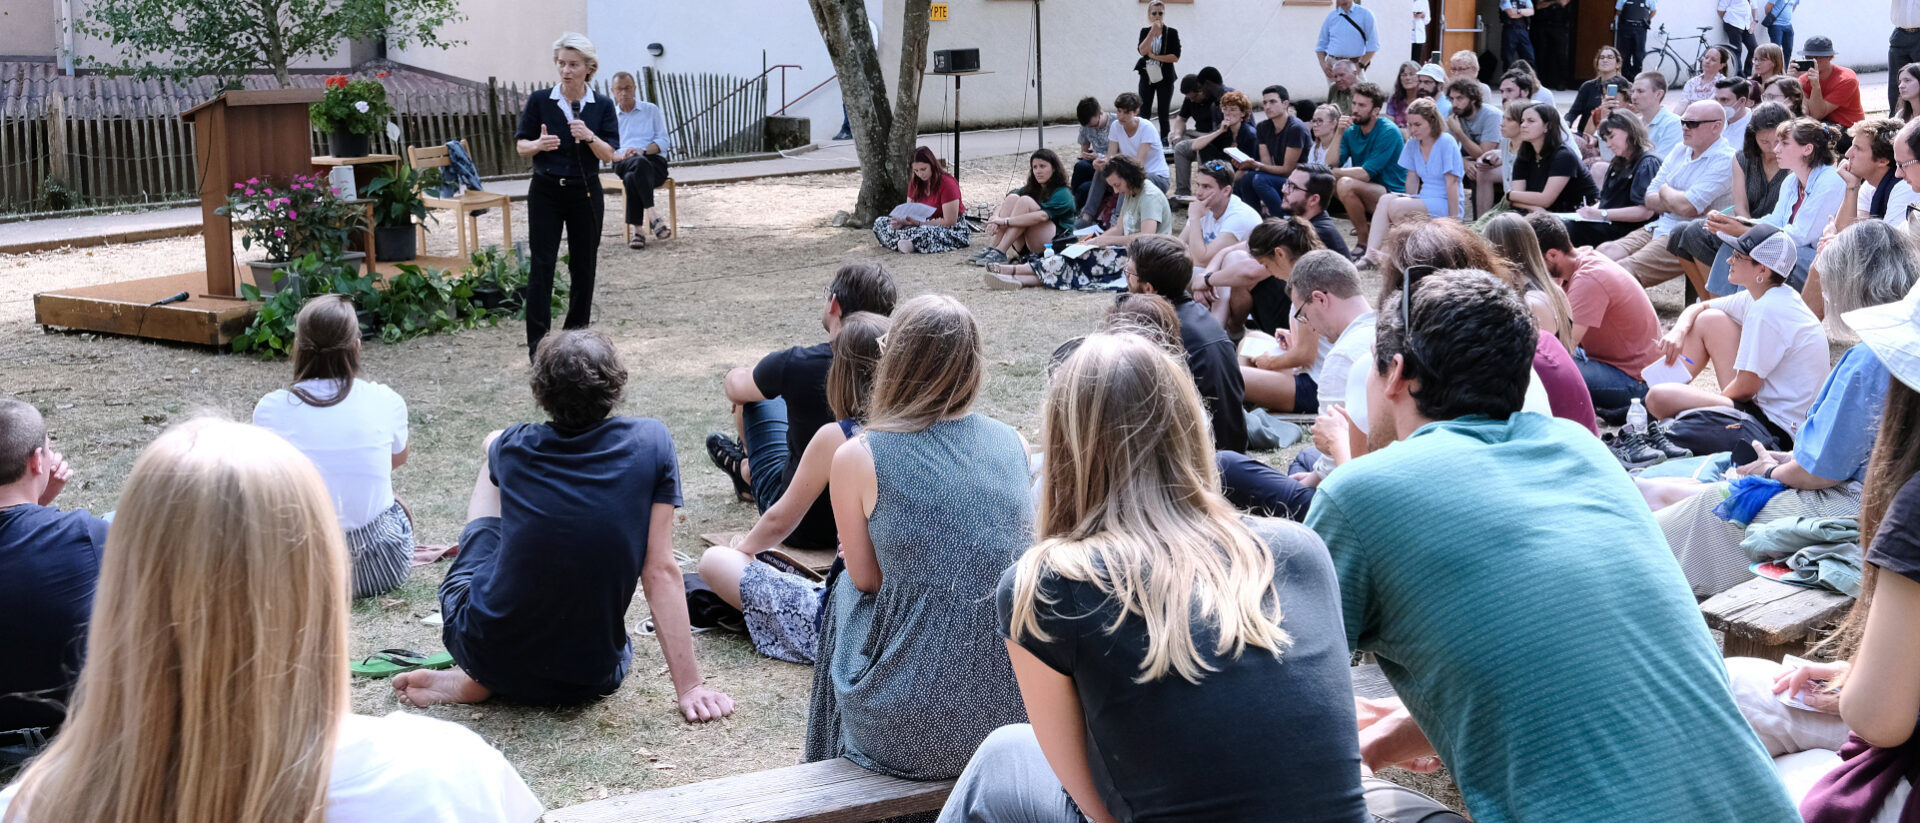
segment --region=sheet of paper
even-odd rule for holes
[[[1685,384],[1691,382],[1692,377],[1684,360],[1678,359],[1671,365],[1667,364],[1663,358],[1657,358],[1642,369],[1642,379],[1651,386],[1672,383]]]
[[[1229,147],[1224,150],[1225,155],[1236,164],[1248,162],[1254,159],[1250,156],[1236,147]]]
[[[1568,222],[1603,223],[1607,223],[1611,221],[1600,219],[1592,219],[1582,216],[1576,212],[1565,213],[1551,212],[1552,216]]]
[[[1098,234],[1103,230],[1096,225],[1090,225],[1086,227],[1073,230],[1074,236],[1082,238],[1092,237]]]
[[[890,214],[891,218],[902,219],[909,218],[923,220],[933,217],[935,211],[934,207],[922,203],[908,202],[895,207]]]
[[[1286,350],[1275,337],[1265,333],[1249,329],[1245,334],[1239,346],[1239,354],[1244,357],[1253,358],[1279,354]]]
[[[1071,259],[1078,259],[1097,247],[1086,244],[1074,244],[1069,246],[1064,250],[1060,252],[1061,256]]]

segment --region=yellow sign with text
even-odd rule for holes
[[[930,21],[944,21],[948,20],[948,4],[944,3],[933,3],[930,7]]]

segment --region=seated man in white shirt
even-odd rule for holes
[[[1896,168],[1895,145],[1903,125],[1900,120],[1881,117],[1870,117],[1854,125],[1849,131],[1852,142],[1837,170],[1847,185],[1841,209],[1835,216],[1831,231],[1837,233],[1860,219],[1879,219],[1899,224],[1907,220],[1907,207],[1920,199],[1920,193],[1902,177],[1901,170]]]
[[[1714,98],[1722,107],[1727,117],[1727,125],[1721,137],[1737,150],[1743,145],[1752,110],[1758,103],[1758,91],[1749,79],[1741,77],[1729,77],[1716,82]]]
[[[1602,254],[1621,263],[1643,286],[1650,287],[1686,274],[1681,260],[1668,250],[1667,236],[1683,222],[1730,205],[1734,149],[1720,138],[1724,125],[1724,110],[1712,100],[1700,100],[1688,106],[1686,119],[1698,124],[1684,131],[1682,142],[1663,158],[1661,169],[1648,186],[1643,205],[1658,215],[1653,221],[1622,238],[1597,247]],[[1704,281],[1694,285],[1704,294]],[[1642,72],[1643,79],[1654,72]]]
[[[1232,193],[1233,170],[1225,161],[1213,160],[1202,165],[1192,182],[1194,200],[1189,206],[1188,220],[1180,238],[1196,267],[1207,267],[1217,254],[1250,238],[1253,229],[1261,223],[1261,218],[1255,210]]]
[[[613,75],[612,87],[620,133],[620,144],[611,169],[623,182],[627,224],[633,228],[630,248],[645,249],[649,231],[658,239],[665,239],[672,233],[666,223],[654,213],[654,190],[668,179],[667,154],[671,146],[670,137],[662,110],[655,104],[637,99],[637,85],[633,75],[623,71]]]

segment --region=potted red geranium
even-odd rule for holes
[[[386,128],[393,111],[383,85],[372,79],[351,79],[343,74],[325,79],[325,97],[310,107],[310,116],[314,125],[329,136],[329,149],[332,156],[346,158],[367,156],[370,152],[371,138]]]

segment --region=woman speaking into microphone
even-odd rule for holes
[[[560,81],[554,88],[535,90],[526,102],[516,133],[518,154],[532,158],[533,171],[526,206],[530,239],[531,270],[525,308],[530,361],[551,324],[551,292],[563,226],[568,240],[571,293],[564,328],[582,328],[589,324],[605,201],[598,175],[599,163],[613,161],[618,139],[618,124],[612,99],[595,96],[588,85],[599,67],[594,46],[583,34],[567,32],[554,43],[553,54]]]

